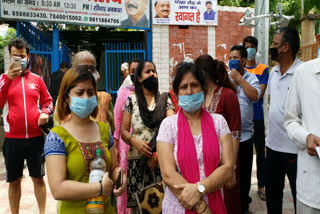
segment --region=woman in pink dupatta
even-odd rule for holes
[[[122,140],[120,134],[120,130],[122,119],[122,114],[124,106],[126,101],[129,96],[135,93],[134,86],[132,85],[120,89],[118,92],[117,98],[114,109],[114,114],[115,128],[114,137],[115,145],[118,150],[118,156],[119,166],[123,168],[126,173],[127,173],[127,159],[129,146]],[[120,214],[130,214],[130,208],[127,208],[127,189],[121,196],[117,198],[117,213]],[[140,61],[138,60],[132,60],[129,64],[129,70],[130,76],[134,74],[137,67]]]
[[[159,132],[157,139],[157,148],[160,167],[163,180],[167,185],[164,198],[162,205],[162,214],[184,214],[199,213],[208,214],[212,213],[217,214],[227,214],[222,195],[221,189],[232,176],[233,170],[232,141],[232,137],[226,121],[221,115],[215,114],[209,114],[205,109],[200,108],[204,100],[204,95],[203,91],[205,83],[203,73],[198,66],[192,63],[182,63],[178,66],[176,76],[173,85],[174,93],[179,96],[179,105],[182,109],[177,114],[163,120]]]

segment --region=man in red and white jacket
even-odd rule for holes
[[[45,214],[46,188],[43,180],[44,172],[44,160],[43,153],[44,139],[40,126],[48,123],[48,117],[52,110],[52,99],[42,79],[37,75],[30,72],[29,67],[30,58],[28,44],[22,39],[13,39],[9,44],[9,49],[11,61],[8,71],[0,76],[0,108],[3,108],[3,114],[5,134],[5,138],[3,146],[3,151],[7,173],[7,182],[9,182],[9,189],[8,193],[11,211],[14,214],[19,212],[19,204],[21,196],[21,180],[23,173],[24,160],[26,159],[29,173],[34,184],[35,195],[39,206],[40,214]],[[13,59],[19,57],[21,58],[21,67],[18,59],[16,64]]]

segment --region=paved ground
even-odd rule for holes
[[[27,169],[25,169],[24,172],[25,177],[22,181],[22,195],[20,205],[20,214],[38,214],[37,202],[33,193],[33,185],[31,179],[28,175]],[[7,194],[8,185],[5,180],[5,171],[3,157],[1,152],[0,155],[0,214],[6,214],[10,213],[8,198],[8,192]],[[256,192],[257,190],[256,171],[255,160],[254,158],[254,162],[252,178],[252,186],[250,195],[252,196],[253,200],[251,206],[251,210],[256,214],[267,214],[266,209],[265,202],[259,199]],[[283,208],[283,214],[294,214],[292,199],[290,189],[287,180],[284,195]],[[45,176],[45,182],[47,185],[47,193],[46,214],[56,214],[56,202],[53,198],[49,189],[47,178]]]

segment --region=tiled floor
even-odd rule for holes
[[[28,172],[25,168],[24,173],[25,177],[22,181],[22,195],[20,203],[20,214],[39,214],[36,200],[33,191],[33,185],[31,179],[28,175]],[[256,193],[257,189],[256,172],[255,159],[254,162],[252,177],[252,183],[251,194],[253,201],[251,204],[251,210],[256,214],[267,214],[266,209],[265,202],[259,199]],[[8,185],[4,179],[0,177],[0,214],[10,214],[7,189],[8,191]],[[287,180],[284,194],[283,209],[284,207],[283,214],[294,214],[292,199],[290,189]],[[47,178],[48,177],[44,177],[47,188],[47,193],[46,214],[56,214],[56,202],[53,198],[49,189]],[[2,152],[0,155],[0,171],[3,166]]]

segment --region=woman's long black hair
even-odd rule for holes
[[[200,68],[204,71],[205,75],[207,81],[211,81],[218,85],[218,86],[228,88],[237,93],[237,91],[236,86],[232,83],[230,79],[225,65],[224,62],[217,60],[213,59],[210,55],[206,54],[200,56],[196,59],[195,63],[200,66]]]

